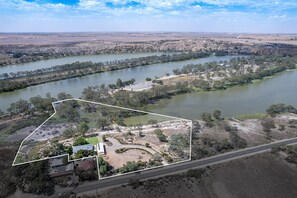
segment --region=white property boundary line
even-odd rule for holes
[[[192,120],[171,116],[155,113],[139,110],[111,105],[98,102],[91,101],[80,99],[74,98],[70,98],[72,99],[66,99],[53,102],[52,101],[52,105],[54,109],[54,113],[39,126],[32,132],[22,141],[12,164],[12,166],[14,166],[31,163],[46,160],[51,159],[68,156],[68,162],[80,161],[81,160],[91,158],[96,158],[98,175],[98,179],[107,179],[113,177],[130,174],[142,171],[158,168],[170,165],[191,161],[192,143]],[[99,169],[98,160],[98,156],[85,157],[80,159],[78,159],[70,160],[70,155],[68,154],[64,154],[50,157],[46,157],[41,159],[24,162],[15,164],[15,162],[24,142],[42,126],[54,116],[57,112],[54,104],[58,104],[62,102],[68,101],[72,101],[74,100],[103,106],[132,111],[159,116],[180,120],[186,121],[190,123],[190,135],[189,142],[190,140],[189,147],[190,145],[189,154],[189,159],[181,161],[163,165],[153,167],[149,168],[146,168],[139,170],[126,173],[123,173],[105,177],[101,177]]]

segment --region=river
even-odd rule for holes
[[[2,66],[0,68],[0,74],[14,72],[14,73],[20,71],[29,71],[34,70],[51,67],[53,66],[67,64],[73,63],[78,61],[81,62],[85,62],[90,61],[95,63],[99,62],[103,62],[128,59],[134,58],[145,57],[155,55],[170,54],[174,54],[172,53],[152,52],[150,53],[135,53],[113,54],[107,54],[93,55],[89,55],[73,56],[54,59],[44,60],[34,62],[19,64],[14,65]]]
[[[172,70],[176,68],[181,68],[187,64],[203,63],[211,61],[230,60],[234,56],[217,57],[213,56],[205,58],[188,60],[184,61],[168,63],[163,63],[145,66],[125,69],[100,73],[86,76],[63,80],[47,83],[29,87],[24,89],[16,90],[12,92],[1,93],[0,98],[1,110],[6,110],[12,102],[14,102],[20,99],[24,99],[26,100],[31,97],[39,95],[44,96],[49,92],[54,96],[61,92],[66,92],[70,94],[75,97],[80,97],[84,88],[91,86],[100,85],[104,83],[107,85],[112,83],[116,83],[116,79],[120,78],[123,80],[130,80],[131,78],[135,78],[136,82],[142,82],[148,77],[155,78],[156,75],[160,77],[166,75],[166,73],[172,74]],[[114,54],[114,58],[118,57]]]
[[[175,116],[179,116],[183,118],[194,119],[200,118],[202,112],[212,112],[217,109],[222,111],[222,115],[230,117],[241,114],[245,114],[264,113],[271,104],[282,103],[289,104],[297,107],[297,70],[292,71],[287,71],[270,78],[265,79],[251,84],[229,88],[225,90],[213,91],[206,91],[196,92],[175,96],[169,100],[162,100],[155,104],[149,106],[149,110],[157,113]]]
[[[224,116],[231,116],[241,114],[263,113],[269,105],[280,102],[297,106],[297,70],[282,73],[274,77],[266,79],[249,85],[233,87],[226,90],[205,92],[196,92],[175,96],[169,100],[162,100],[154,105],[149,105],[149,111],[191,119],[195,119],[199,118],[202,112],[211,112],[216,109],[221,110]],[[182,67],[187,64],[194,63],[203,63],[211,61],[230,60],[233,56],[217,57],[212,57],[169,63],[165,63],[139,67],[107,72],[76,78],[58,81],[30,87],[12,92],[4,93],[0,94],[0,98],[1,110],[6,110],[12,102],[22,99],[26,99],[38,95],[44,96],[47,92],[51,92],[52,96],[56,96],[59,92],[65,92],[69,93],[75,97],[80,97],[84,88],[97,85],[115,83],[118,77],[124,80],[135,78],[137,82],[142,82],[147,77],[163,76],[167,73],[171,74],[173,69]]]

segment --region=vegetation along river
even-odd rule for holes
[[[297,106],[297,70],[282,73],[274,77],[249,85],[233,87],[226,90],[203,92],[196,92],[175,96],[169,100],[161,100],[156,104],[148,106],[150,111],[169,115],[192,119],[199,118],[202,112],[211,112],[216,109],[222,110],[224,116],[231,116],[239,114],[249,114],[261,112],[265,112],[265,110],[269,105],[280,102],[290,104]],[[126,69],[95,74],[78,78],[69,79],[38,85],[15,91],[0,94],[0,102],[1,110],[6,110],[12,102],[22,99],[28,99],[34,96],[39,95],[43,96],[50,91],[53,96],[61,92],[65,92],[69,93],[75,97],[80,97],[84,88],[97,85],[115,83],[117,79],[128,80],[135,77],[136,82],[143,82],[146,77],[164,76],[167,73],[172,73],[173,69],[182,67],[187,64],[203,63],[211,61],[231,60],[232,56],[217,57],[212,57],[169,63],[165,63],[146,66]],[[123,59],[122,55],[114,55],[113,59],[109,59],[108,61]],[[80,60],[79,57],[85,58],[83,56],[75,57],[75,61],[87,61],[84,59]],[[32,64],[37,63],[27,63],[28,67]],[[63,64],[66,62],[62,62],[58,64]]]
[[[149,106],[149,110],[154,112],[191,119],[199,118],[202,112],[212,112],[217,109],[222,111],[222,115],[230,117],[242,114],[246,114],[265,113],[266,109],[272,104],[281,103],[289,104],[297,107],[297,70],[292,71],[287,71],[279,74],[271,78],[264,79],[264,80],[242,86],[231,87],[225,90],[213,91],[208,91],[194,92],[176,96],[169,100],[162,100],[155,104]]]
[[[5,73],[15,72],[22,71],[29,71],[34,70],[51,67],[53,66],[67,64],[73,63],[78,61],[81,62],[85,62],[90,61],[95,63],[99,62],[103,62],[119,60],[120,60],[143,57],[155,55],[160,55],[165,54],[161,52],[153,52],[149,53],[135,53],[113,54],[109,54],[91,55],[73,56],[54,59],[44,60],[33,62],[14,65],[9,65],[0,67],[0,74]],[[171,53],[166,53],[167,54],[173,54]]]

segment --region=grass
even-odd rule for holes
[[[149,114],[145,114],[147,115],[131,116],[133,117],[124,118],[124,123],[128,126],[137,126],[139,124],[143,125],[147,124],[149,120],[157,120],[157,122],[161,122],[171,120],[173,119],[164,116],[160,116]]]
[[[99,114],[94,112],[90,113],[83,112],[82,114],[81,112],[81,117],[84,118],[88,119],[88,124],[90,128],[96,128],[96,122],[98,118],[99,115],[97,115]]]
[[[235,116],[235,118],[239,120],[254,119],[260,119],[265,117],[268,115],[265,113],[257,113],[253,114],[244,114]]]
[[[95,145],[99,143],[100,142],[98,137],[96,136],[94,137],[86,138],[86,141],[90,144]]]

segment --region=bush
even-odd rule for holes
[[[126,148],[119,148],[121,149],[116,149],[115,152],[119,154],[122,153],[126,152],[126,151],[130,149]]]
[[[269,139],[271,139],[272,138],[271,131],[272,128],[276,128],[275,125],[274,120],[270,118],[264,118],[261,122],[262,128],[263,126],[263,130],[266,134],[266,138]]]
[[[213,122],[212,117],[210,113],[203,112],[201,115],[202,120],[206,123],[206,126],[211,127],[213,126]]]
[[[274,116],[278,114],[285,113],[292,113],[297,114],[297,109],[294,107],[290,105],[284,105],[286,104],[278,103],[280,104],[275,104],[270,106],[266,111],[269,115]]]
[[[105,161],[104,161],[102,157],[98,157],[98,162],[99,170],[100,174],[104,176],[105,175],[113,168]]]
[[[162,130],[158,129],[157,128],[154,132],[157,136],[160,142],[167,142],[167,137],[163,134]]]
[[[140,180],[136,179],[137,180],[131,179],[129,179],[128,185],[132,186],[132,189],[135,189],[142,185],[142,182]]]
[[[140,169],[141,168],[141,164],[139,162],[131,161],[133,162],[129,161],[127,163],[123,165],[123,167],[118,170],[122,173],[125,173],[135,171]]]
[[[194,177],[198,179],[202,177],[201,176],[205,173],[205,169],[194,169],[196,170],[191,169],[187,171],[186,174],[187,177]]]
[[[77,137],[79,138],[76,138],[73,144],[73,146],[83,145],[88,144],[88,143],[85,138],[81,137]]]
[[[75,154],[75,158],[77,159],[85,157],[93,156],[97,154],[96,151],[92,150],[80,150]]]
[[[279,145],[273,145],[271,149],[271,151],[273,154],[277,154],[281,149],[281,146]]]
[[[105,133],[102,137],[102,139],[105,143],[107,140]]]

